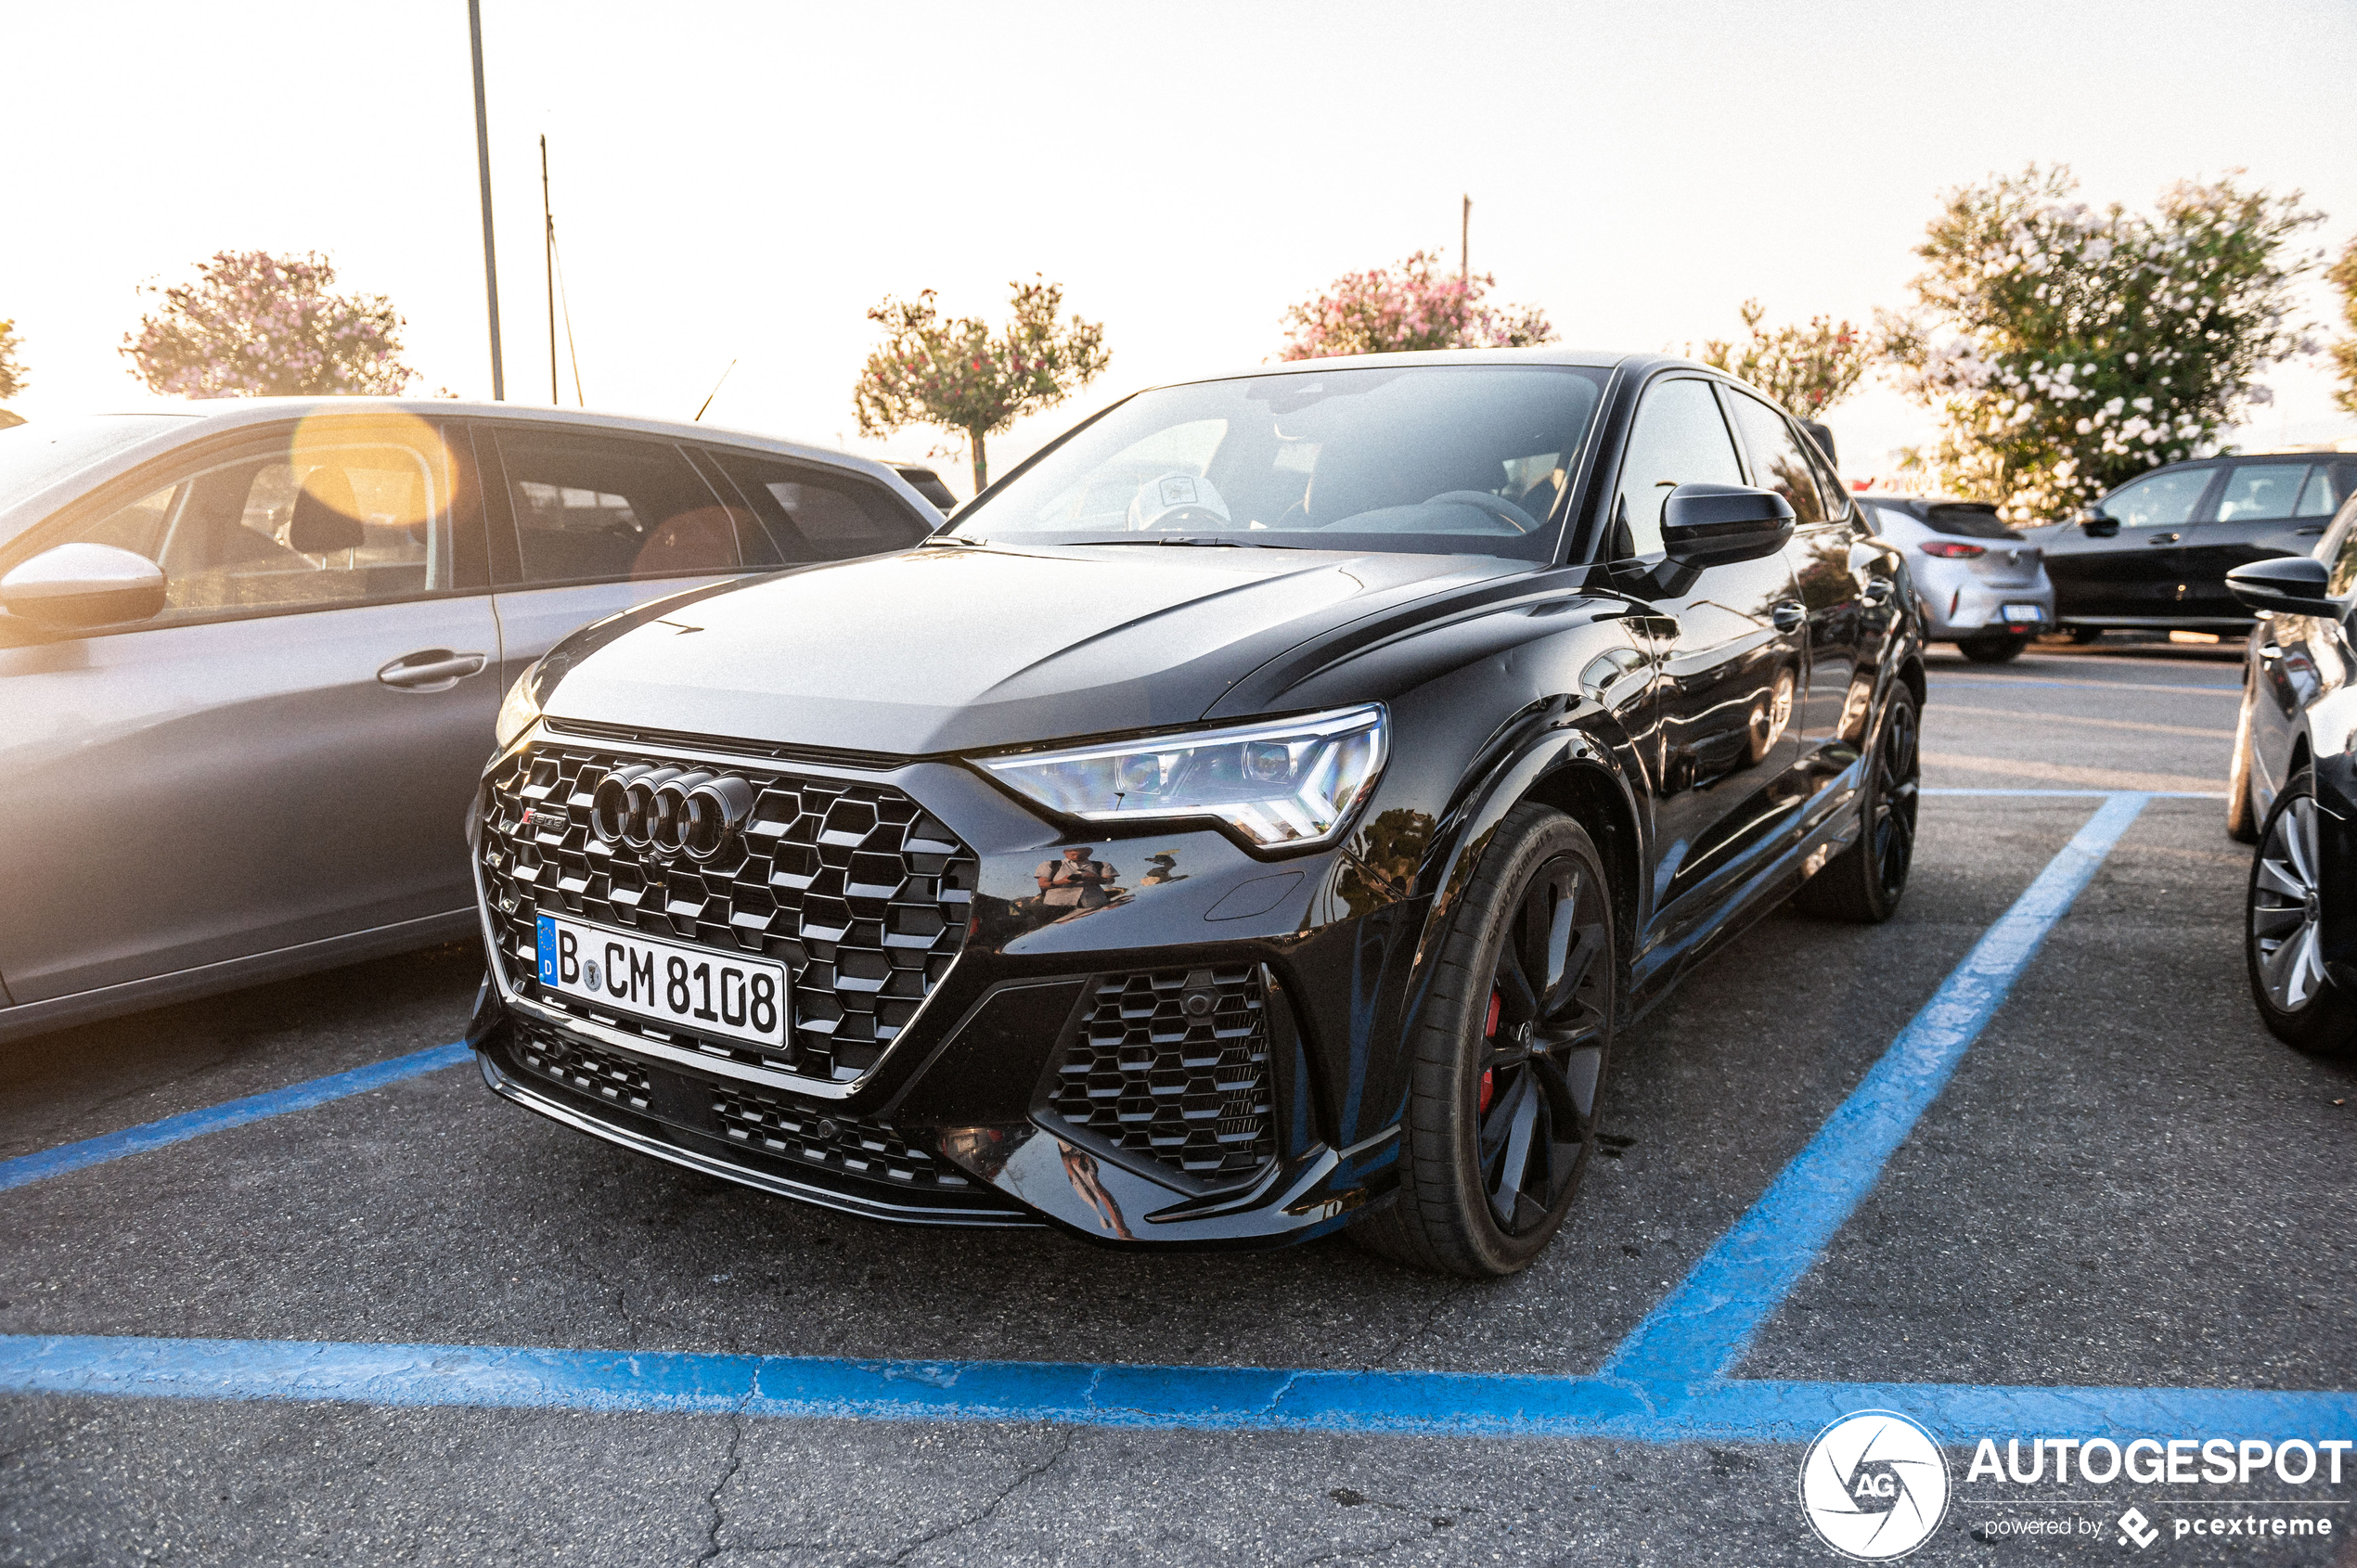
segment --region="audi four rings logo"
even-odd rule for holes
[[[724,853],[741,831],[755,803],[756,791],[746,779],[733,776],[641,765],[618,768],[605,775],[593,792],[591,829],[602,842],[663,855],[681,854],[701,864]]]

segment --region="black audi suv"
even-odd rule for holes
[[[1543,350],[1377,356],[1294,364],[1140,392],[1062,436],[919,546],[672,598],[586,627],[528,671],[509,696],[473,830],[491,971],[470,1035],[496,1093],[612,1142],[771,1192],[879,1218],[971,1226],[1050,1223],[1109,1243],[1256,1247],[1338,1229],[1412,1264],[1479,1276],[1522,1267],[1556,1230],[1592,1157],[1614,1035],[1747,922],[1789,896],[1835,918],[1885,919],[1905,889],[1915,824],[1922,640],[1899,553],[1873,535],[1822,455],[1784,413],[1733,379],[1677,359]]]
[[[2357,1049],[2357,653],[2350,625],[2357,608],[2357,498],[2343,505],[2311,554],[2245,564],[2229,573],[2226,585],[2257,618],[2246,652],[2244,693],[2232,763],[2227,815],[2230,836],[2259,845],[2248,887],[2246,935],[2248,967],[2254,1003],[2270,1030],[2289,1044],[2317,1052]]]

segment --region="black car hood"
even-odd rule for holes
[[[551,652],[538,690],[549,715],[626,726],[899,755],[953,752],[1193,722],[1257,665],[1315,636],[1406,602],[1535,570],[1530,562],[1484,557],[1158,546],[1033,548],[935,544],[895,555],[802,569],[670,601],[585,628]]]

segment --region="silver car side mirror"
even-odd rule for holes
[[[53,627],[87,628],[140,621],[153,616],[164,607],[168,582],[158,564],[129,550],[93,543],[68,543],[30,558],[0,579],[0,605],[9,615]]]

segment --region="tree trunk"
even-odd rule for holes
[[[986,486],[986,456],[984,432],[979,428],[969,431],[974,494],[979,495]]]

